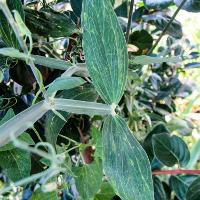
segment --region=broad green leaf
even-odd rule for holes
[[[13,181],[17,181],[24,178],[29,176],[30,175],[31,165],[31,160],[29,152],[15,148],[15,149],[0,152],[0,165],[2,168],[4,173]]]
[[[122,200],[136,200],[140,199],[145,200],[154,200],[153,190],[153,186],[149,161],[147,156],[144,150],[134,136],[127,126],[126,122],[122,118],[118,116],[112,117],[113,116],[108,116],[105,121],[103,127],[103,165],[104,171],[115,192],[119,195]]]
[[[57,140],[58,135],[64,126],[66,122],[61,119],[57,116],[51,111],[50,110],[47,114],[45,121],[45,136],[47,141],[52,144],[55,145]],[[73,99],[87,101],[96,101],[96,100],[98,96],[94,89],[95,88],[90,85],[85,84],[85,85],[65,91],[61,92],[57,97],[62,98]],[[66,121],[68,120],[71,115],[72,114],[62,111],[59,112],[64,116]]]
[[[58,98],[54,98],[54,106],[55,110],[59,110],[68,112],[76,114],[83,114],[91,116],[98,115],[111,115],[113,111],[112,106],[110,105],[100,103],[83,101],[78,100],[66,99]]]
[[[132,65],[133,64],[147,65],[150,64],[162,64],[164,62],[180,62],[182,61],[180,57],[167,57],[163,58],[157,57],[153,57],[142,55],[143,56],[138,56],[134,57],[134,59],[130,61]]]
[[[164,133],[162,134],[154,135],[153,138],[152,142],[154,151],[156,158],[160,160],[163,164],[170,167],[177,163],[181,166],[186,166],[190,159],[190,153],[186,144],[180,137],[174,135],[170,137],[170,135]]]
[[[100,161],[96,161],[96,160],[92,162],[92,164],[81,166],[83,167],[78,167],[74,168],[73,173],[74,171],[76,186],[77,188],[80,196],[82,200],[86,200],[93,199],[93,198],[100,188],[102,183],[103,173],[102,164]]]
[[[82,0],[70,0],[71,6],[73,10],[77,17],[80,17],[81,16],[82,6]]]
[[[193,181],[191,185],[189,187],[186,195],[186,199],[189,200],[199,200],[200,194],[200,177],[197,178],[197,179]]]
[[[50,96],[60,90],[68,90],[79,86],[85,83],[85,82],[82,78],[76,77],[60,77],[56,79],[54,79],[56,80],[52,82],[49,86],[47,91],[47,95]]]
[[[163,186],[163,185],[161,181],[158,177],[154,176],[153,178],[154,188],[154,194],[155,200],[167,200],[166,194],[164,189]]]
[[[19,49],[20,48],[19,44],[15,35],[6,18],[1,10],[0,11],[0,36],[4,42],[5,42],[6,46],[11,47],[15,47],[13,48]],[[17,10],[19,13],[22,19],[23,21],[25,17],[24,12],[22,5],[21,0],[7,0],[7,4],[10,10]]]
[[[13,110],[11,109],[9,109],[6,114],[0,122],[0,126],[9,120],[13,117],[15,116],[15,114]],[[18,139],[21,141],[25,142],[29,144],[34,144],[34,143],[30,135],[26,133],[23,133]],[[16,148],[12,143],[12,142],[5,145],[2,147],[0,147],[0,151],[6,151]]]
[[[175,176],[171,176],[169,180],[170,185],[171,189],[175,192],[176,195],[179,200],[186,200],[186,194],[188,189],[191,184],[197,177],[197,175],[179,175]]]
[[[144,2],[145,7],[149,9],[164,9],[173,4],[173,0],[143,0]]]
[[[51,9],[47,9],[44,11],[38,11],[31,9],[26,8],[25,11],[25,16],[26,24],[29,29],[33,34],[37,34],[41,36],[48,37],[55,37],[53,38],[62,37],[68,37],[74,33],[78,32],[76,25],[69,16],[65,15],[67,14],[57,12]]]
[[[123,94],[126,82],[127,77],[128,63],[128,58],[127,49],[124,37],[116,16],[114,12],[111,4],[109,0],[89,0],[91,1],[85,0],[83,2],[83,11],[82,15],[83,25],[83,46],[85,55],[86,63],[89,73],[96,88],[99,93],[104,101],[109,104],[113,103],[118,104]]]
[[[94,200],[111,200],[115,195],[115,193],[113,189],[109,183],[107,182],[103,182],[103,183],[99,191],[95,196]]]
[[[30,199],[31,200],[57,200],[59,199],[57,193],[57,191],[48,192],[44,192],[40,189],[37,189],[33,194]]]
[[[47,57],[36,55],[31,55],[32,58],[34,58],[34,63],[40,65],[50,68],[55,69],[66,70],[70,67],[73,65],[71,64],[73,63],[69,62],[66,61],[53,58]]]

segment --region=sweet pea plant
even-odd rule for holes
[[[21,0],[0,0],[0,44],[2,84],[7,85],[9,91],[15,90],[21,90],[19,95],[14,91],[14,96],[7,97],[3,92],[1,96],[2,118],[0,122],[0,166],[2,170],[2,184],[0,191],[2,198],[8,196],[17,196],[25,200],[27,192],[30,199],[61,199],[106,200],[117,199],[128,200],[181,199],[197,199],[198,193],[195,187],[199,187],[198,171],[179,169],[186,166],[190,160],[190,155],[187,145],[182,138],[170,132],[190,127],[172,127],[173,117],[173,99],[183,87],[177,76],[177,70],[170,75],[167,70],[174,69],[174,65],[181,65],[184,54],[173,54],[170,49],[158,50],[158,55],[151,55],[165,33],[173,36],[166,41],[173,43],[173,39],[182,38],[181,25],[174,19],[181,8],[186,9],[190,4],[184,5],[185,1],[142,1],[137,4],[133,1],[123,1],[121,5],[116,1],[107,0],[59,1],[27,1],[22,5]],[[132,22],[152,26],[162,30],[157,41],[153,46],[153,38],[149,32],[153,31],[147,28],[132,32]],[[175,3],[178,8],[171,19],[161,15],[156,16],[157,9],[163,9]],[[22,98],[28,108],[15,111],[16,105],[22,103]],[[158,174],[174,174],[174,176],[159,179]],[[171,120],[169,124],[165,120],[165,115],[170,114]],[[163,168],[176,167],[170,172],[162,171]],[[65,10],[69,5],[73,8],[70,12]],[[134,3],[138,7],[133,14]],[[127,24],[123,20],[129,15]],[[151,66],[151,74],[149,69],[142,66]],[[126,9],[130,4],[129,14]],[[193,175],[176,175],[187,173]],[[179,29],[173,32],[177,25]],[[160,20],[165,26],[161,27]],[[124,34],[124,22],[126,24]],[[116,9],[115,4],[119,4]],[[13,98],[16,102],[12,103]]]

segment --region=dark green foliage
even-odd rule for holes
[[[6,45],[6,46],[11,47],[15,47],[13,48],[19,49],[20,47],[16,37],[5,16],[1,10],[0,11],[0,36],[3,41]],[[22,19],[24,20],[25,18],[24,10],[23,10],[21,1],[19,0],[14,0],[16,1],[11,0],[7,0],[7,4],[10,10],[17,10],[19,13]]]
[[[48,36],[57,38],[58,37],[67,37],[73,34],[74,33],[78,32],[78,30],[76,26],[72,20],[66,15],[62,13],[56,12],[55,11],[50,9],[43,11],[36,11],[31,9],[27,9],[25,10],[26,20],[26,24],[27,26],[33,34],[37,34],[41,36],[48,37]]]
[[[147,7],[149,9],[163,9],[168,7],[169,6],[173,4],[173,0],[144,0],[144,4],[146,8]]]

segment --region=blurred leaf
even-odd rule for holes
[[[173,0],[143,0],[144,2],[145,7],[149,9],[164,9],[173,4]]]
[[[83,167],[75,167],[73,170],[75,177],[76,184],[79,194],[80,195],[82,200],[90,199],[93,198],[100,188],[102,183],[103,174],[102,163],[99,161],[96,160],[92,162],[92,164],[81,166]]]
[[[26,20],[26,24],[29,29],[33,34],[37,34],[41,36],[48,37],[55,37],[53,38],[62,37],[68,37],[74,33],[77,33],[78,31],[74,22],[68,16],[63,13],[60,13],[55,11],[51,9],[43,11],[38,11],[26,8],[25,10]]]
[[[14,182],[29,176],[30,175],[31,165],[31,160],[29,152],[26,152],[23,150],[15,148],[15,149],[10,150],[6,151],[1,151],[0,154],[0,165],[2,168],[4,173]]]
[[[200,68],[200,62],[193,62],[191,63],[185,64],[185,69],[191,69],[196,68]]]
[[[44,192],[40,189],[36,189],[38,190],[34,191],[33,195],[31,196],[30,200],[57,200],[59,199],[56,191],[48,192]]]
[[[102,186],[101,186],[100,190],[96,195],[94,199],[95,200],[111,200],[115,195],[115,193],[111,186],[108,182],[103,182]]]
[[[146,21],[146,22],[156,26],[157,29],[163,31],[164,29],[171,19],[171,17],[167,15],[165,15],[158,13],[153,13],[155,14],[147,15],[143,15],[143,20]],[[181,39],[183,35],[181,23],[179,21],[175,20],[174,19],[172,23],[169,27],[166,32],[166,34],[168,34],[173,37],[177,39]]]
[[[15,35],[6,18],[1,10],[0,11],[0,36],[6,45],[6,46],[11,47],[15,47],[13,48],[19,49],[20,47],[17,39]],[[11,0],[7,0],[7,4],[10,10],[17,10],[19,13],[23,21],[25,19],[24,12],[22,5],[21,0],[14,0],[16,1]]]
[[[45,123],[45,137],[48,142],[54,145],[56,144],[57,138],[61,130],[64,126],[66,122],[61,119],[57,116],[51,111],[49,111],[46,116]],[[79,87],[75,88],[65,91],[62,92],[56,97],[68,99],[73,99],[85,101],[91,101],[91,102],[96,100],[98,96],[93,86],[85,84],[84,86]],[[60,111],[60,112],[65,119],[67,121],[71,115],[72,114],[62,111]]]
[[[193,181],[191,185],[190,185],[186,194],[186,199],[189,200],[199,200],[200,194],[200,177],[197,178],[197,179]]]
[[[182,8],[182,9],[187,11],[190,12],[200,12],[200,1],[198,0],[187,0],[184,4]],[[178,6],[180,5],[182,1],[180,0],[174,0],[174,3]]]
[[[164,188],[163,187],[162,183],[158,177],[154,176],[153,178],[154,186],[154,196],[155,200],[167,200],[167,199]]]
[[[190,159],[190,154],[187,146],[185,142],[179,137],[174,135],[170,137],[168,134],[162,133],[163,134],[154,135],[153,138],[152,142],[155,155],[163,164],[170,167],[177,163],[182,166],[186,166]]]
[[[166,57],[162,58],[158,57],[153,57],[142,55],[140,56],[135,56],[134,59],[131,60],[131,63],[134,64],[146,65],[151,64],[162,64],[164,62],[180,62],[182,61],[181,58],[177,57]]]
[[[83,15],[83,46],[85,54],[86,64],[94,85],[104,101],[109,104],[113,103],[118,104],[123,94],[126,82],[128,66],[128,56],[126,44],[124,36],[115,14],[112,7],[111,3],[107,0],[92,0],[90,1],[84,0]],[[92,20],[93,23],[91,23],[91,18]]]
[[[116,193],[124,200],[140,199],[153,200],[153,186],[151,174],[150,166],[147,155],[139,143],[128,128],[126,122],[122,118],[118,116],[112,117],[113,116],[108,116],[105,121],[103,127],[103,165],[105,173],[108,179]]]
[[[171,176],[169,180],[170,186],[175,193],[178,199],[181,200],[186,200],[186,194],[188,189],[190,185],[197,177],[196,175],[178,175],[176,176]]]

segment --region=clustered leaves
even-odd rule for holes
[[[168,14],[169,6],[174,5],[181,6],[181,1],[166,0],[162,1],[145,0],[135,4],[136,9],[133,16],[129,16],[129,1],[123,0],[78,0],[64,1],[60,0],[51,2],[41,1],[27,1],[22,4],[20,0],[0,1],[0,67],[1,71],[0,84],[1,116],[0,127],[0,165],[2,177],[1,181],[0,194],[4,197],[16,196],[22,199],[51,199],[114,200],[118,199],[127,200],[159,200],[178,199],[195,200],[199,198],[200,178],[195,174],[175,174],[168,176],[160,176],[166,169],[173,172],[195,167],[194,155],[190,153],[185,137],[191,134],[193,127],[192,121],[185,119],[185,115],[190,111],[190,107],[186,108],[183,116],[177,116],[175,100],[179,98],[185,98],[193,92],[190,85],[179,80],[179,71],[190,67],[199,66],[197,62],[190,63],[190,57],[198,58],[199,54],[194,52],[194,48],[188,41],[183,39],[183,35],[181,23],[174,19],[171,24],[172,17]],[[152,53],[154,41],[170,22],[169,27],[165,33],[166,44],[160,46]],[[190,12],[200,12],[198,1],[187,1],[182,8]],[[127,27],[126,18],[132,17],[131,30],[128,45],[124,37]],[[178,44],[177,39],[188,45],[192,52],[189,58],[183,46]],[[13,186],[22,186],[22,190],[14,191]],[[189,63],[183,67],[181,61],[189,59]]]

